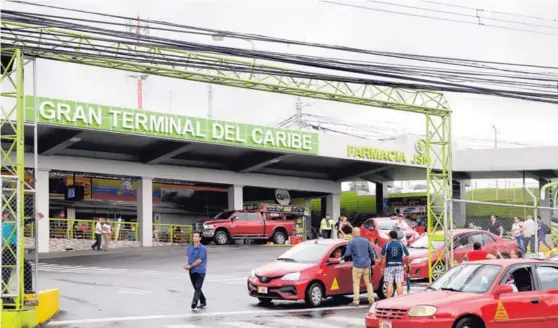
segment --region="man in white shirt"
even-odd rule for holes
[[[100,251],[101,246],[102,242],[102,237],[103,227],[102,227],[104,222],[103,218],[98,218],[98,219],[95,225],[95,243],[90,247],[94,250]]]
[[[523,224],[523,229],[524,227],[523,233],[525,249],[529,246],[530,248],[529,252],[530,250],[531,253],[535,252],[535,235],[537,231],[537,226],[531,215],[528,215],[527,218]]]
[[[108,249],[109,243],[111,238],[112,228],[110,219],[106,219],[104,224],[103,225],[103,233],[102,237],[103,243],[102,248],[105,253]]]

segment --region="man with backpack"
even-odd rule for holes
[[[542,220],[540,216],[537,216],[538,232],[538,248],[537,248],[540,252],[540,248],[541,242],[546,246],[549,251],[550,251],[554,248],[553,247],[549,245],[546,239],[546,235],[551,234],[551,228]]]
[[[408,250],[398,238],[398,233],[394,230],[389,232],[390,241],[383,246],[381,251],[382,259],[381,268],[381,272],[384,278],[384,283],[387,283],[387,293],[386,297],[391,297],[393,290],[393,284],[395,281],[397,295],[400,296],[403,294],[403,288],[404,274],[405,270],[409,268],[408,258],[409,254]]]

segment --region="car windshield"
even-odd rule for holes
[[[326,252],[331,246],[326,244],[304,243],[295,246],[284,253],[277,258],[277,261],[281,261],[299,263],[315,264],[319,262],[324,256]]]
[[[377,229],[382,230],[393,230],[394,227],[397,222],[397,220],[393,219],[377,219],[376,221]],[[409,228],[409,224],[408,222],[404,220],[402,229],[407,229]]]
[[[235,211],[225,211],[221,212],[214,217],[214,219],[227,219],[232,216],[231,215],[235,213]]]
[[[476,264],[463,264],[452,268],[430,286],[429,290],[441,290],[457,292],[478,293],[486,293],[492,285],[501,270],[500,265]]]
[[[413,248],[424,249],[428,249],[428,235],[423,235],[423,236],[419,238],[410,245],[407,247]],[[432,241],[434,248],[436,249],[440,248],[444,246],[444,242],[442,241],[438,241],[434,240],[436,241]]]

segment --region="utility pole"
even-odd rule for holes
[[[208,104],[207,117],[208,119],[212,119],[212,84],[208,84]]]
[[[129,20],[126,25],[129,32],[136,34],[136,46],[135,48],[137,51],[142,35],[149,35],[149,26],[147,21],[143,22],[143,26],[139,14],[137,14],[136,22]],[[137,80],[137,105],[138,109],[143,109],[143,81],[147,79],[148,75],[144,74],[136,74],[134,75],[129,75],[127,76]]]
[[[302,130],[303,123],[302,120],[302,102],[300,97],[297,97],[296,104],[296,115],[295,113],[296,121],[295,119],[297,127],[300,130]]]
[[[492,127],[494,131],[494,148],[497,149],[498,147],[498,130],[496,126],[494,125],[492,125]],[[498,179],[496,179],[496,200],[499,200],[499,190]]]

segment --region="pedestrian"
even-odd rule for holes
[[[522,235],[523,230],[525,229],[519,217],[515,215],[514,219],[514,223],[512,224],[512,228],[511,230],[512,236],[518,244],[523,253],[524,251],[525,253],[525,246],[524,241]]]
[[[102,248],[104,252],[108,251],[108,247],[110,243],[112,230],[111,221],[108,217],[102,227]]]
[[[523,232],[524,244],[525,249],[532,253],[535,252],[535,235],[537,231],[537,227],[531,215],[528,215],[526,219],[523,224],[524,230]]]
[[[374,301],[374,291],[371,282],[371,275],[372,273],[371,268],[375,259],[375,253],[368,239],[361,237],[360,232],[360,228],[353,228],[352,233],[353,237],[348,244],[344,256],[346,262],[352,258],[353,266],[352,270],[353,290],[353,301],[352,305],[357,306],[359,305],[360,297],[360,283],[362,279],[366,286],[367,294],[370,306]]]
[[[409,267],[408,259],[409,253],[407,248],[399,240],[397,231],[393,230],[389,232],[390,241],[383,246],[381,251],[382,259],[381,272],[384,278],[384,283],[387,283],[387,293],[386,297],[391,297],[393,290],[393,285],[395,281],[397,295],[400,296],[403,294],[404,271],[408,271]]]
[[[207,301],[202,289],[203,283],[206,275],[207,265],[207,248],[200,243],[201,239],[201,232],[193,232],[193,243],[187,247],[187,264],[184,268],[189,271],[190,279],[194,289],[194,294],[190,309],[203,308],[207,307]]]
[[[332,230],[335,224],[333,220],[328,213],[321,221],[320,228],[320,232],[321,236],[325,239],[333,238]]]
[[[351,239],[349,238],[352,232],[353,228],[350,222],[349,223],[347,217],[342,216],[340,217],[339,218],[337,225],[336,223],[338,235],[338,239]]]
[[[10,294],[9,290],[11,277],[14,269],[17,267],[17,254],[18,236],[17,221],[11,217],[8,212],[3,212],[1,226],[2,234],[1,245],[2,253],[1,261],[2,265],[2,277],[1,294]],[[24,293],[29,294],[34,293],[33,288],[33,273],[31,265],[28,261],[24,261],[23,276]],[[36,218],[28,218],[24,220],[24,226],[36,222]],[[44,216],[41,212],[37,212],[38,219],[42,219]]]
[[[540,216],[537,216],[538,236],[538,249],[540,252],[540,247],[542,242],[547,248],[550,252],[553,248],[554,247],[550,246],[546,239],[546,235],[551,234],[551,230],[549,226],[542,220]]]
[[[463,258],[467,261],[474,261],[485,260],[487,259],[489,254],[486,251],[482,250],[482,246],[479,242],[475,242],[473,245],[473,250],[466,253],[465,258]]]
[[[95,225],[95,240],[94,244],[91,245],[91,248],[94,250],[100,251],[102,243],[103,224],[104,222],[103,218],[99,217]]]
[[[496,217],[495,215],[492,215],[490,218],[491,223],[488,230],[489,232],[499,236],[503,238],[503,234],[504,230],[500,223],[500,222]]]

